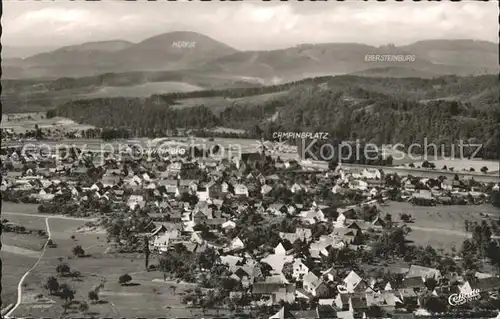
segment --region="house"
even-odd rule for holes
[[[239,237],[235,237],[231,242],[230,245],[230,249],[233,251],[237,250],[241,250],[245,248],[245,244],[243,242]]]
[[[409,270],[405,277],[406,278],[417,277],[421,277],[423,281],[424,281],[429,278],[434,278],[438,282],[441,278],[441,273],[439,270],[432,268],[424,267],[416,265],[411,265]]]
[[[369,179],[381,179],[382,175],[380,171],[377,169],[370,168],[366,168],[361,172],[362,177]]]
[[[198,185],[198,181],[194,180],[180,180],[179,183],[179,190],[181,193],[186,192],[190,193],[194,193],[197,191]]]
[[[350,298],[348,294],[340,293],[336,295],[335,301],[335,305],[339,311],[348,311],[350,306],[349,302],[350,300]]]
[[[417,192],[413,193],[413,194],[410,200],[414,205],[425,206],[432,206],[436,205],[436,199],[433,197],[431,192],[427,190],[420,190]]]
[[[198,187],[196,191],[196,196],[198,197],[199,201],[208,201],[210,197],[210,193],[208,189],[209,188],[203,187]]]
[[[334,226],[337,228],[341,228],[345,226],[346,217],[345,216],[343,213],[339,213]]]
[[[295,233],[288,233],[280,232],[279,234],[280,238],[288,240],[290,243],[294,243],[297,240],[306,241],[306,242],[311,240],[312,236],[312,234],[311,229],[297,227]]]
[[[328,281],[333,282],[335,279],[337,275],[337,269],[333,266],[331,267],[322,273],[322,275],[324,278],[325,276]]]
[[[376,197],[378,194],[378,193],[377,189],[373,188],[369,191],[369,195],[372,197]]]
[[[336,185],[332,187],[332,193],[335,194],[342,193],[343,189],[340,185]]]
[[[221,227],[226,230],[233,229],[236,227],[236,223],[232,221],[229,220],[224,223],[223,223]]]
[[[282,307],[277,313],[269,317],[269,319],[290,319],[299,318],[301,317],[297,317],[289,311],[284,307]]]
[[[298,259],[295,259],[292,266],[293,270],[292,277],[297,280],[299,280],[303,278],[308,272],[309,274],[309,268],[304,264],[300,258],[296,258]]]
[[[368,309],[366,297],[364,296],[351,296],[349,302],[349,311],[352,313],[363,313]]]
[[[269,298],[271,304],[276,304],[282,301],[289,303],[295,302],[295,284],[270,283],[262,282],[254,283],[251,290],[252,294],[256,296],[261,298],[265,297]]]
[[[351,293],[355,292],[356,287],[363,281],[361,277],[353,271],[351,271],[344,279],[342,285],[337,286],[338,290],[341,294],[344,293]]]
[[[484,278],[478,279],[474,281],[467,281],[462,285],[458,287],[461,293],[465,294],[472,293],[475,289],[479,290],[481,294],[498,291],[500,288],[500,277],[492,277],[490,278]]]
[[[249,192],[247,187],[245,185],[241,184],[236,184],[234,188],[234,194],[237,196],[244,196],[248,197],[249,196]]]
[[[178,196],[180,195],[180,191],[178,185],[179,185],[179,181],[178,180],[170,179],[162,179],[157,181],[157,188],[158,188],[168,194],[172,194],[173,195]]]
[[[303,278],[303,288],[309,293],[316,297],[322,297],[327,295],[328,293],[328,286],[319,278],[313,273],[312,272],[308,272]]]
[[[169,246],[170,234],[168,233],[164,233],[163,235],[155,237],[153,243],[153,250],[155,250],[161,252],[165,252],[167,251]]]
[[[261,262],[263,262],[269,265],[272,269],[274,273],[278,273],[278,274],[282,273],[283,267],[285,263],[291,263],[293,260],[293,256],[287,255],[283,255],[271,254],[273,255],[269,255],[261,260]]]
[[[426,288],[424,279],[421,277],[415,276],[417,277],[408,277],[403,280],[401,289],[402,288],[411,289],[417,293],[421,292],[422,291]]]
[[[415,306],[419,305],[418,296],[413,289],[409,288],[401,288],[396,290],[398,293],[396,295],[402,302],[405,306]]]
[[[279,203],[272,203],[267,207],[266,212],[268,212],[270,214],[278,216],[283,215],[283,214],[285,211],[286,206],[283,205],[285,204]]]
[[[367,190],[368,186],[368,185],[365,181],[361,180],[354,180],[350,181],[348,186],[352,189],[356,189],[362,191],[363,191]]]
[[[223,192],[223,188],[221,183],[215,182],[211,182],[206,185],[206,189],[208,190],[208,197],[212,198],[216,198],[220,196]],[[226,193],[227,191],[227,185],[226,187]]]
[[[260,193],[263,195],[267,195],[268,194],[272,191],[272,187],[266,184],[262,186],[261,189]]]
[[[144,208],[146,203],[143,196],[141,195],[130,195],[128,199],[127,204],[131,210],[134,210],[137,205],[141,208]]]
[[[304,222],[312,224],[314,224],[318,222],[322,222],[326,221],[326,219],[323,212],[318,208],[311,208],[310,210],[304,211],[300,213],[300,216]]]
[[[378,216],[372,221],[371,226],[376,229],[384,228],[386,223],[385,222],[380,216]]]
[[[290,254],[293,250],[293,246],[289,241],[285,240],[284,240],[278,244],[274,249],[274,254],[277,255],[286,255]]]
[[[354,228],[349,228],[343,227],[345,228],[334,228],[333,232],[329,235],[334,238],[342,241],[349,245],[350,244],[356,245],[356,244],[360,243],[361,234],[361,230]]]
[[[300,184],[296,183],[295,183],[291,186],[290,190],[292,193],[296,193],[302,190],[303,188]]]

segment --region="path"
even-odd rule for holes
[[[17,301],[13,308],[5,315],[5,318],[10,318],[11,314],[18,308],[22,301],[22,286],[25,279],[29,274],[32,270],[36,268],[40,262],[46,250],[48,242],[51,238],[51,235],[49,223],[49,218],[51,217],[46,217],[45,220],[46,227],[48,236],[47,240],[44,245],[40,255],[38,259],[34,265],[23,275],[19,282],[17,290],[18,290],[17,294],[18,296]]]
[[[51,233],[49,223],[49,219],[53,218],[58,219],[80,220],[95,221],[99,219],[95,218],[82,218],[67,216],[59,215],[37,214],[32,214],[12,212],[2,212],[2,214],[11,215],[15,215],[35,217],[45,217],[45,221],[47,232],[48,237],[36,262],[23,276],[20,280],[18,287],[18,296],[17,301],[15,305],[5,316],[5,318],[10,318],[11,314],[18,308],[21,303],[22,299],[22,286],[24,281],[31,271],[35,269],[38,265],[43,257],[47,247],[48,242],[51,238]]]
[[[86,218],[67,216],[61,215],[41,214],[36,213],[30,214],[26,213],[8,212],[3,212],[2,210],[2,215],[6,214],[7,215],[15,215],[33,217],[39,217],[64,219],[68,220],[89,221],[96,221],[99,219],[97,218]]]
[[[470,238],[473,236],[469,233],[464,232],[466,231],[455,230],[443,229],[424,227],[416,226],[409,224],[411,225],[407,225],[413,230],[416,230],[433,232],[437,232],[443,234],[459,236]]]

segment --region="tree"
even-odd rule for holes
[[[81,246],[82,245],[76,245],[73,249],[72,251],[75,256],[80,257],[84,256],[85,255],[85,251],[84,250]]]
[[[150,254],[149,245],[149,240],[147,236],[144,236],[144,245],[145,263],[145,267],[146,271],[149,271],[148,267],[149,265],[149,258]]]
[[[427,278],[425,282],[425,285],[429,291],[433,291],[434,289],[438,284],[437,280],[432,277],[431,278]]]
[[[334,171],[338,165],[338,162],[337,161],[332,159],[332,161],[331,159],[328,163],[328,169],[332,171]]]
[[[71,287],[66,284],[63,284],[60,286],[59,297],[64,300],[64,304],[62,305],[64,309],[64,313],[66,313],[66,312],[69,307],[69,303],[73,300],[75,296],[75,292]]]
[[[119,284],[122,285],[127,285],[132,279],[132,277],[128,274],[124,274],[119,277]]]
[[[481,172],[486,174],[488,171],[489,170],[488,167],[484,166],[481,168]]]
[[[446,305],[442,300],[437,297],[433,296],[426,296],[428,297],[424,298],[423,305],[425,309],[432,313],[441,313],[446,311],[447,309]]]
[[[91,302],[92,303],[93,303],[99,300],[98,292],[95,290],[90,290],[88,294],[88,298]]]
[[[386,227],[390,229],[391,227],[392,229],[392,215],[389,213],[387,213],[384,218],[384,220]]]
[[[60,263],[56,268],[57,273],[63,276],[64,276],[71,272],[71,269],[69,265],[65,263]]]
[[[48,278],[46,283],[44,287],[48,290],[51,295],[55,294],[59,289],[59,284],[56,278],[52,276]]]
[[[496,191],[492,193],[491,197],[492,205],[496,207],[500,208],[500,191]]]
[[[381,307],[380,307],[376,305],[371,305],[368,309],[366,313],[366,316],[370,318],[383,318],[384,314],[384,312]]]

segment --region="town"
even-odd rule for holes
[[[297,318],[399,318],[451,314],[472,317],[496,316],[500,303],[498,296],[500,285],[500,210],[490,204],[499,205],[499,184],[478,181],[455,174],[454,178],[431,178],[384,173],[383,169],[350,167],[331,162],[326,169],[309,168],[306,161],[283,159],[277,154],[268,155],[265,148],[233,158],[213,159],[190,149],[170,155],[151,152],[138,159],[136,154],[94,154],[73,149],[62,158],[50,156],[41,159],[38,153],[6,146],[2,151],[2,232],[21,234],[30,232],[30,224],[12,220],[17,215],[8,213],[8,208],[26,204],[37,208],[31,215],[60,216],[84,220],[79,233],[103,231],[107,250],[100,255],[125,256],[138,252],[143,268],[156,284],[167,286],[171,294],[176,294],[177,285],[191,287],[178,294],[180,308],[200,310],[200,317]],[[82,271],[71,272],[73,259],[64,260],[61,255],[56,274],[42,278],[36,292],[38,305],[48,299],[61,303],[65,313],[73,311],[87,314],[106,298],[107,277],[89,290],[88,303],[75,297],[74,283],[61,283],[68,278],[86,276]],[[433,214],[440,215],[439,209],[460,207],[465,211],[487,206],[491,213],[479,213],[459,226],[463,234],[447,250],[418,242],[423,237],[435,237],[438,242],[445,231],[432,227],[432,216],[425,210],[436,209]],[[46,229],[37,229],[37,234],[46,240],[47,254],[63,246],[80,261],[89,253],[78,242],[48,237]],[[119,274],[118,283],[133,295],[135,275],[124,272]],[[467,295],[478,291],[481,296],[470,301],[452,305],[449,299],[452,294]],[[95,254],[90,258],[106,267],[109,259]],[[430,218],[430,227],[418,226],[421,218]],[[392,203],[402,205],[398,213],[388,209]],[[32,314],[35,307],[27,306],[26,314]],[[410,236],[419,231],[418,239]]]

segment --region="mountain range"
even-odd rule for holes
[[[449,74],[470,75],[498,73],[498,45],[492,42],[471,40],[426,40],[403,46],[386,45],[377,47],[356,43],[333,43],[303,44],[284,49],[264,51],[240,51],[205,35],[195,32],[179,31],[157,35],[136,43],[120,40],[83,43],[33,55],[26,58],[10,58],[4,55],[2,66],[4,79],[48,78],[95,76],[99,74],[144,71],[188,71],[204,75],[244,78],[253,78],[265,81],[282,82],[317,76],[345,74],[356,74],[365,76],[416,77],[431,77]],[[398,54],[415,56],[415,60],[406,62],[365,62],[365,55]]]

